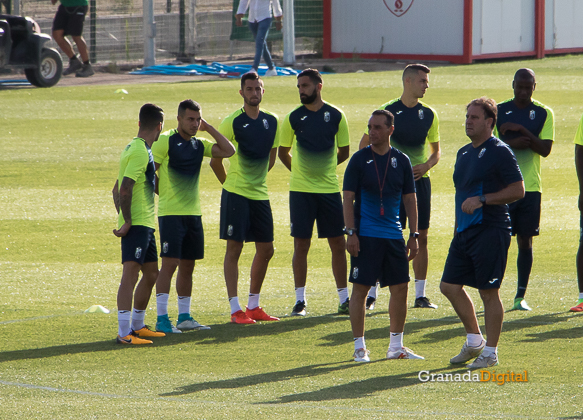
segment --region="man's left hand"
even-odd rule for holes
[[[413,166],[413,170],[414,180],[417,181],[423,177],[430,169],[429,165],[426,163],[422,163],[424,164],[420,164]]]
[[[483,205],[480,201],[478,196],[473,196],[475,197],[470,197],[465,200],[462,204],[461,209],[464,213],[469,214],[473,214],[473,212],[477,209],[482,207]]]

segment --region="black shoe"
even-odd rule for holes
[[[83,64],[82,67],[82,69],[76,73],[76,77],[82,77],[84,78],[92,76],[95,74],[91,64]]]
[[[436,305],[431,303],[427,297],[420,297],[415,299],[414,309],[415,308],[427,308],[436,309],[439,307]]]
[[[305,316],[306,314],[306,305],[305,301],[297,301],[292,311],[291,316]]]
[[[70,60],[69,65],[67,69],[63,70],[62,75],[65,76],[72,74],[76,72],[81,69],[82,69],[83,65],[79,59],[72,59],[74,60]]]
[[[368,296],[366,300],[366,309],[368,310],[372,310],[375,308],[376,298],[372,297],[373,296]]]

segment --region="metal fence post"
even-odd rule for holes
[[[190,0],[189,4],[188,27],[188,38],[187,47],[188,45],[187,53],[190,58],[194,61],[196,50],[196,39],[197,35],[196,24],[196,6],[197,0]]]
[[[96,58],[97,54],[96,35],[96,0],[90,0],[90,46],[89,51],[90,49],[90,62],[95,64],[97,60]]]
[[[294,0],[283,0],[283,42],[284,46],[283,59],[285,65],[295,65],[295,34],[294,11]]]
[[[13,0],[12,7],[12,13],[15,15],[20,15],[20,0]],[[10,9],[8,9],[9,11],[9,15],[10,13]]]
[[[143,21],[144,43],[144,66],[153,66],[155,63],[155,42],[156,28],[154,20],[154,9],[153,0],[143,0]]]

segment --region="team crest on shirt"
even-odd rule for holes
[[[486,148],[482,148],[480,152],[479,153],[478,158],[480,158],[485,154]]]
[[[391,13],[397,17],[401,16],[408,12],[412,5],[415,0],[383,0],[385,5]]]
[[[535,118],[535,110],[530,110],[529,116],[530,120],[534,120]]]
[[[141,257],[142,253],[142,249],[141,247],[137,247],[135,251],[135,258],[138,259]]]
[[[424,113],[423,109],[419,109],[418,113],[419,119],[423,120],[424,118]]]
[[[198,146],[197,142],[195,138],[193,138],[190,140],[192,147],[195,149],[193,150],[197,150],[198,148]]]
[[[269,124],[267,120],[265,119],[263,119],[263,123],[264,127],[266,130],[269,129]]]
[[[324,120],[325,122],[329,122],[330,120],[330,114],[327,110],[324,114]]]
[[[234,235],[233,234],[233,225],[228,225],[227,231],[227,235],[230,236]]]
[[[354,279],[358,278],[359,272],[359,271],[358,267],[354,267],[353,269],[352,276]]]
[[[164,242],[162,247],[163,249],[163,253],[167,253],[168,251],[168,242]]]
[[[396,157],[392,157],[391,160],[391,165],[393,168],[397,168],[397,161]]]

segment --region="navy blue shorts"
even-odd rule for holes
[[[523,198],[508,205],[512,228],[512,236],[517,235],[529,237],[539,236],[541,208],[541,192],[526,192]]]
[[[88,10],[88,6],[80,6],[66,7],[61,4],[58,8],[53,21],[52,30],[64,30],[64,35],[81,36],[83,31],[83,26],[86,14]]]
[[[201,218],[201,216],[162,216],[158,218],[159,223],[160,239],[162,249],[160,255],[161,257],[182,259],[189,260],[200,260],[204,258],[204,233]]]
[[[375,286],[378,281],[382,287],[391,286],[409,282],[409,265],[407,255],[406,245],[404,239],[390,239],[359,236],[360,246],[360,251],[357,257],[351,257],[351,269],[349,279],[350,283],[356,283],[368,286]]]
[[[511,240],[510,231],[503,229],[479,225],[456,234],[451,243],[442,278],[442,282],[473,287],[482,290],[500,288],[504,275],[507,262],[508,250]]]
[[[233,240],[239,242],[273,242],[274,238],[274,231],[272,213],[269,200],[252,200],[240,195],[223,190],[221,198],[220,223],[220,238],[226,240]]]
[[[431,182],[429,176],[416,181],[415,181],[417,208],[417,214],[418,220],[417,225],[417,230],[425,230],[429,229],[430,222],[431,202]],[[407,226],[406,212],[403,200],[401,202],[399,217],[400,222],[403,229]]]
[[[312,239],[314,222],[317,222],[318,238],[332,238],[344,235],[344,223],[342,201],[340,193],[311,193],[290,191],[289,206],[290,204],[291,235],[292,237],[308,239]]]
[[[156,242],[154,234],[155,230],[148,227],[138,225],[134,225],[129,230],[126,236],[121,238],[122,260],[122,264],[129,261],[134,261],[142,265],[145,263],[157,262],[158,258],[156,246]]]

